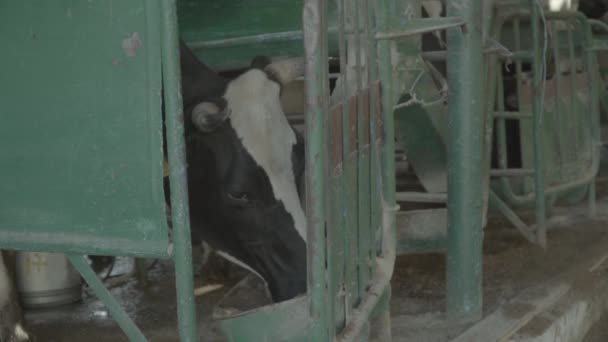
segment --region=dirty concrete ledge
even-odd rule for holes
[[[545,283],[525,291],[511,301],[505,304],[456,338],[451,342],[483,342],[495,341],[508,342],[564,342],[583,341],[589,330],[608,310],[608,249],[604,249],[604,254],[591,260],[586,265],[573,265],[571,269]]]

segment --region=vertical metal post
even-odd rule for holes
[[[174,255],[176,282],[178,324],[181,341],[193,342],[197,340],[197,332],[194,294],[193,289],[192,248],[190,234],[186,166],[184,139],[183,110],[181,99],[181,88],[177,21],[176,8],[176,0],[161,1],[162,19],[162,41],[161,46],[165,111],[166,117],[168,156],[170,168],[170,178],[173,237],[175,246]]]
[[[330,300],[326,280],[326,269],[325,265],[326,257],[325,235],[326,223],[325,207],[326,159],[326,126],[324,122],[328,107],[328,70],[327,63],[328,59],[326,38],[327,18],[327,5],[325,0],[305,0],[303,10],[304,47],[306,62],[306,99],[307,103],[306,124],[306,202],[308,227],[307,231],[308,241],[308,292],[310,311],[313,324],[309,341],[330,341],[328,329],[329,324],[333,324],[332,315],[328,312]]]
[[[394,103],[393,95],[394,91],[393,73],[391,59],[391,40],[380,40],[377,42],[378,50],[378,59],[377,61],[379,76],[382,82],[381,96],[382,98],[382,117],[383,125],[380,130],[382,135],[380,138],[382,141],[381,159],[383,187],[382,192],[383,194],[384,210],[395,207],[395,152],[394,113],[393,109]],[[386,0],[377,0],[376,19],[376,24],[378,32],[388,32],[390,29],[389,15],[392,1]],[[389,229],[392,235],[395,231],[394,220],[392,218]],[[388,239],[395,238],[395,236],[383,236],[382,239]],[[395,213],[389,214],[394,218]]]
[[[564,117],[568,118],[568,110],[564,111],[561,107],[562,101],[562,86],[561,63],[561,56],[559,35],[560,33],[557,27],[557,23],[554,20],[547,29],[551,29],[552,39],[553,59],[554,69],[554,74],[553,78],[555,82],[554,111],[554,116],[556,119],[558,135],[558,146],[560,153],[558,153],[559,162],[558,173],[560,179],[563,179],[565,159],[567,159],[567,154],[564,140],[568,139],[570,137],[566,130],[572,129],[572,127],[564,128]],[[567,143],[572,146],[572,141]],[[569,145],[567,149],[571,149]]]
[[[534,146],[534,157],[535,173],[534,180],[536,224],[536,235],[539,246],[546,248],[546,213],[545,190],[544,153],[543,128],[542,122],[543,115],[541,103],[543,99],[544,94],[541,90],[541,82],[544,75],[544,62],[541,58],[539,47],[540,40],[539,23],[539,9],[540,3],[536,0],[530,0],[531,12],[531,21],[533,41],[533,56],[534,60],[533,67],[533,84],[532,88],[533,104],[533,124]],[[543,44],[546,44],[543,37]]]
[[[600,89],[603,83],[601,81],[599,69],[595,51],[588,50],[583,52],[586,59],[588,77],[590,77],[591,100],[590,98],[591,106],[589,111],[591,132],[591,143],[592,159],[594,155],[598,158],[600,157],[600,149],[602,145],[600,129],[600,104],[599,100],[600,96]],[[588,195],[589,213],[589,217],[595,217],[597,213],[596,202],[596,181],[594,176],[589,185]],[[593,40],[590,27],[584,28],[585,32],[587,44],[592,44]]]
[[[483,102],[481,96],[482,67],[481,30],[481,1],[454,0],[447,3],[447,15],[453,17],[462,17],[467,25],[461,30],[448,30],[447,35],[447,71],[449,86],[449,100],[448,185],[447,307],[449,317],[453,319],[475,320],[481,318],[482,228],[482,166],[482,116]]]
[[[370,112],[374,114],[369,122],[370,138],[370,168],[371,214],[370,240],[375,242],[370,245],[370,259],[375,260],[377,253],[376,234],[379,229],[380,215],[380,192],[378,178],[380,177],[375,166],[376,160],[379,160],[378,153],[379,153],[376,142],[378,137],[376,125],[377,113],[379,102],[378,94],[373,87],[370,96]],[[368,25],[367,29],[368,55],[368,77],[371,85],[378,80],[377,49],[377,45],[374,38],[376,28],[375,21],[375,13],[373,3],[369,3],[373,0],[365,0],[365,12],[368,16],[367,21]]]

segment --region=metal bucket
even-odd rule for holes
[[[81,280],[80,275],[73,267],[64,254],[58,253],[17,252],[16,265],[17,288],[24,306],[28,308],[41,308],[67,304],[75,302],[81,299]]]

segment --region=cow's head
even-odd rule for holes
[[[266,280],[274,301],[286,300],[306,291],[306,221],[297,186],[304,169],[304,150],[302,141],[288,122],[281,108],[280,95],[281,86],[293,80],[303,69],[302,60],[288,60],[252,68],[227,83],[223,97],[202,101],[184,110],[192,125],[188,140],[188,166],[191,220],[193,231],[200,233],[202,238],[215,245],[218,253],[252,270]]]

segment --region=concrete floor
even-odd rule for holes
[[[582,342],[604,342],[608,340],[608,315],[605,315],[599,319],[591,328],[587,334]]]
[[[608,250],[608,200],[605,181],[599,183],[598,217],[593,220],[586,219],[584,207],[557,208],[554,212],[547,251],[543,250],[526,242],[515,229],[499,217],[492,217],[485,232],[483,272],[484,318],[488,316],[521,293],[540,284],[551,284],[553,278],[598,257]],[[441,342],[453,339],[472,325],[468,324],[452,325],[445,320],[445,257],[437,254],[402,256],[398,258],[392,283],[393,297],[391,304],[394,341]],[[160,261],[149,271],[149,284],[145,287],[140,286],[134,278],[120,285],[112,287],[111,291],[151,341],[177,341],[176,328],[176,311],[173,269],[169,262]],[[58,342],[87,341],[128,341],[117,325],[109,316],[101,303],[85,290],[82,302],[50,309],[28,310],[26,319],[40,341]],[[221,299],[223,294],[246,273],[232,267],[228,274],[212,274],[206,279],[196,276],[195,287],[225,279],[225,287],[197,298],[197,311],[199,322],[199,333],[203,341],[222,341],[218,329],[211,319],[211,307]],[[589,330],[584,342],[608,341],[608,316],[604,315],[601,321]],[[113,274],[127,273],[132,266],[130,259],[120,258]],[[515,311],[513,315],[523,315]],[[603,276],[608,277],[608,271]]]

